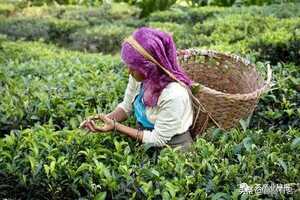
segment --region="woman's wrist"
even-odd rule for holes
[[[132,128],[124,125],[120,123],[116,122],[116,130],[117,130],[121,133],[126,135],[134,139],[142,142],[143,138],[143,131],[141,130]]]
[[[114,118],[113,120],[113,126],[114,132],[118,130],[118,126],[117,128],[118,123]]]

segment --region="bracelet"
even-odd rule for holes
[[[136,133],[135,139],[136,139],[137,142],[138,140],[138,134],[140,130],[138,129]]]
[[[117,120],[113,119],[114,132],[115,134],[116,130],[116,121]]]

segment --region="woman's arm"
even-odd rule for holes
[[[106,115],[107,117],[111,119],[115,119],[117,122],[121,122],[125,121],[128,117],[125,111],[120,107],[116,107],[116,109],[112,112]]]

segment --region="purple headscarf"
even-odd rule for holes
[[[171,35],[165,32],[155,29],[146,27],[142,27],[133,32],[133,36],[136,41],[149,53],[163,66],[173,74],[181,81],[190,87],[193,82],[186,74],[177,62],[176,57],[176,48],[175,44]],[[157,105],[158,98],[165,87],[173,80],[155,64],[147,60],[139,53],[127,42],[123,42],[121,52],[121,57],[123,62],[129,67],[139,72],[144,75],[145,79],[143,82],[144,94],[143,99],[146,106],[152,107]]]

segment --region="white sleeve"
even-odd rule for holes
[[[154,129],[151,131],[145,130],[144,129],[143,134],[144,132],[143,141],[141,142],[151,144],[151,146],[164,146],[174,135],[178,134],[177,131],[180,128],[181,124],[181,120],[184,113],[185,101],[184,96],[177,95],[175,96],[165,94],[162,98],[162,99],[158,106],[159,106],[159,113],[157,114],[157,118],[154,125]]]
[[[117,107],[119,107],[123,109],[127,115],[129,117],[132,113],[132,103],[134,99],[139,86],[136,80],[130,75],[129,74],[129,79],[126,90],[125,89],[125,94],[122,102],[117,105]]]

